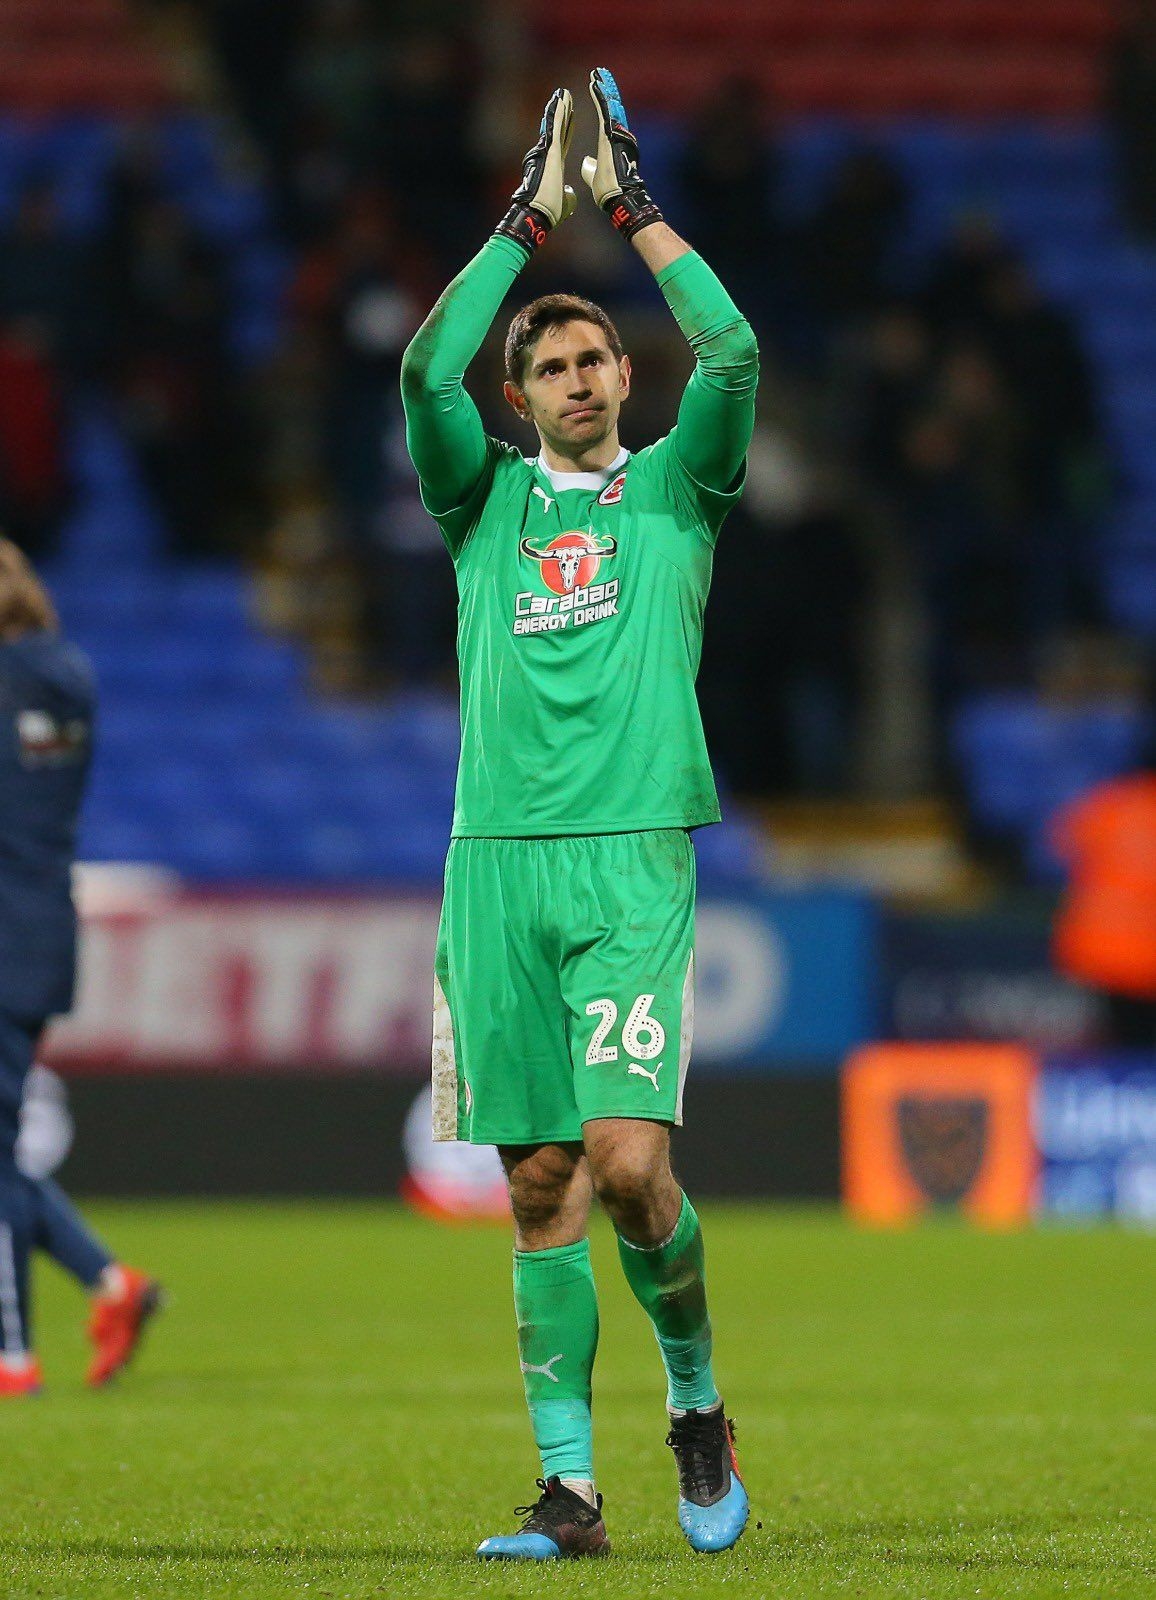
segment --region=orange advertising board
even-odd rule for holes
[[[1031,1115],[1038,1062],[1034,1052],[1017,1046],[952,1043],[880,1043],[861,1048],[846,1062],[842,1080],[842,1149],[844,1201],[855,1219],[878,1225],[898,1225],[935,1210],[954,1209],[981,1225],[1000,1227],[1020,1225],[1032,1217],[1039,1169]]]

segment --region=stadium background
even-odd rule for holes
[[[82,1193],[394,1193],[402,1176],[401,1129],[425,1070],[430,956],[456,757],[452,576],[404,455],[397,389],[399,354],[430,303],[498,217],[545,92],[605,59],[620,76],[654,194],[716,268],[759,330],[765,373],[748,493],[721,540],[700,692],[728,820],[698,836],[702,892],[698,1050],[679,1162],[698,1193],[834,1197],[839,1183],[838,1070],[868,1040],[1011,1040],[1068,1057],[1111,1042],[1104,1000],[1053,971],[1048,934],[1061,876],[1048,825],[1063,802],[1137,763],[1146,749],[1156,610],[1156,21],[1110,0],[766,0],[406,5],[347,0],[9,0],[0,16],[0,521],[40,563],[69,633],[92,654],[103,693],[96,763],[83,829],[85,936],[81,1001],[48,1052],[70,1081],[79,1134],[64,1180]],[[645,271],[588,209],[528,269],[518,293],[576,287],[612,310],[641,376],[624,439],[642,444],[671,423],[688,358]],[[503,434],[495,343],[470,378],[488,421]]]

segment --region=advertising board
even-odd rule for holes
[[[1040,1076],[1036,1105],[1035,1126],[1041,1166],[1040,1208],[1047,1214],[1070,1219],[1109,1217],[1150,1226],[1156,1225],[1156,1060],[1149,1054],[1047,1058]]]
[[[979,1224],[1006,1225],[1046,1217],[1072,1221],[1109,1219],[1156,1227],[1156,1058],[1151,1054],[1041,1056],[1020,1046],[931,1041],[875,1044],[854,1053],[843,1070],[841,1141],[844,1198],[852,1215],[865,1222],[886,1225],[906,1222],[936,1210],[954,1209]]]
[[[1050,953],[1050,912],[1046,905],[961,913],[890,913],[881,920],[884,1030],[891,1037],[916,1041],[936,1040],[1015,1041],[1046,1050],[1074,1050],[1097,1044],[1105,1022],[1102,999],[1064,978],[1053,966]]]
[[[140,903],[93,911],[83,923],[78,1001],[72,1014],[53,1025],[45,1060],[67,1073],[149,1070],[374,1071],[415,1077],[428,1070],[438,903],[432,898],[373,895],[206,894],[173,890]],[[830,1075],[833,1063],[876,1029],[874,911],[865,897],[826,891],[700,902],[697,933],[695,1062],[705,1070],[764,1071],[769,1063]]]

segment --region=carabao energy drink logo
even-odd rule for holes
[[[513,630],[516,635],[558,631],[580,627],[617,614],[619,579],[596,583],[601,563],[617,554],[617,540],[610,536],[603,537],[575,530],[560,534],[545,545],[525,536],[520,542],[519,553],[540,563],[542,578],[551,593],[547,596],[524,590],[516,596]]]

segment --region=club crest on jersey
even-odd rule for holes
[[[598,497],[598,503],[605,506],[616,505],[621,501],[626,481],[626,474],[624,470],[614,477]]]
[[[16,714],[16,730],[20,764],[29,769],[65,766],[81,762],[88,753],[89,732],[86,720],[78,718],[62,721],[47,711],[39,709],[23,709]]]
[[[530,537],[523,537],[519,546],[521,554],[540,562],[543,580],[555,595],[567,595],[579,588],[586,588],[594,581],[602,561],[617,554],[617,540],[612,537],[598,537],[591,532],[569,531],[557,536],[544,547]]]

